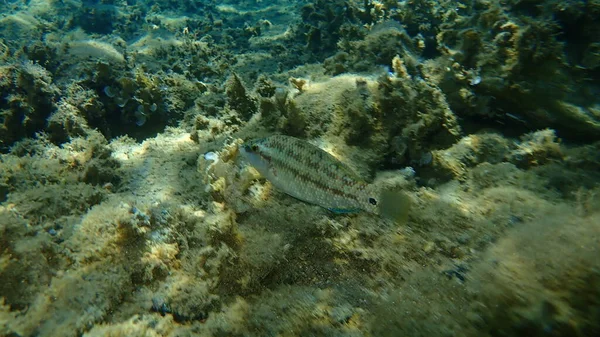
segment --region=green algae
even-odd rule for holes
[[[586,336],[598,334],[598,219],[600,171],[597,86],[597,2],[532,1],[484,1],[468,2],[419,0],[409,2],[387,1],[225,1],[137,3],[0,2],[0,153],[0,335],[247,336],[433,336]],[[237,157],[237,148],[244,140],[279,133],[305,138],[348,163],[353,169],[382,187],[403,189],[413,203],[407,223],[400,225],[366,214],[335,215],[281,194]]]

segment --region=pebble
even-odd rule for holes
[[[217,154],[214,152],[206,152],[208,153],[204,154],[204,159],[210,161],[217,161],[218,159],[218,154]]]
[[[435,248],[435,243],[431,241],[429,241],[425,243],[423,247],[423,251],[426,253],[431,253]]]

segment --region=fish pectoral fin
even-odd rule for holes
[[[361,211],[358,209],[352,209],[334,208],[326,208],[330,211],[337,214],[342,214],[355,213]]]
[[[401,191],[382,191],[378,210],[380,215],[397,223],[402,225],[406,224],[411,204],[412,203],[410,197],[405,193]]]

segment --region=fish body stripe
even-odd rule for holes
[[[272,136],[267,138],[251,141],[242,147],[242,155],[248,159],[253,166],[279,189],[299,199],[341,212],[362,209],[370,212],[377,213],[377,209],[369,200],[375,200],[372,187],[358,178],[354,172],[330,154],[315,146],[305,141],[291,137],[283,136]]]

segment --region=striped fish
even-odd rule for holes
[[[378,191],[374,186],[363,181],[348,167],[330,154],[316,146],[302,140],[292,137],[280,135],[276,135],[265,138],[249,141],[243,144],[240,149],[241,155],[260,173],[278,189],[300,200],[321,206],[336,213],[347,213],[361,211],[365,211],[397,220],[405,220],[408,209],[408,197],[401,192],[383,191]]]

